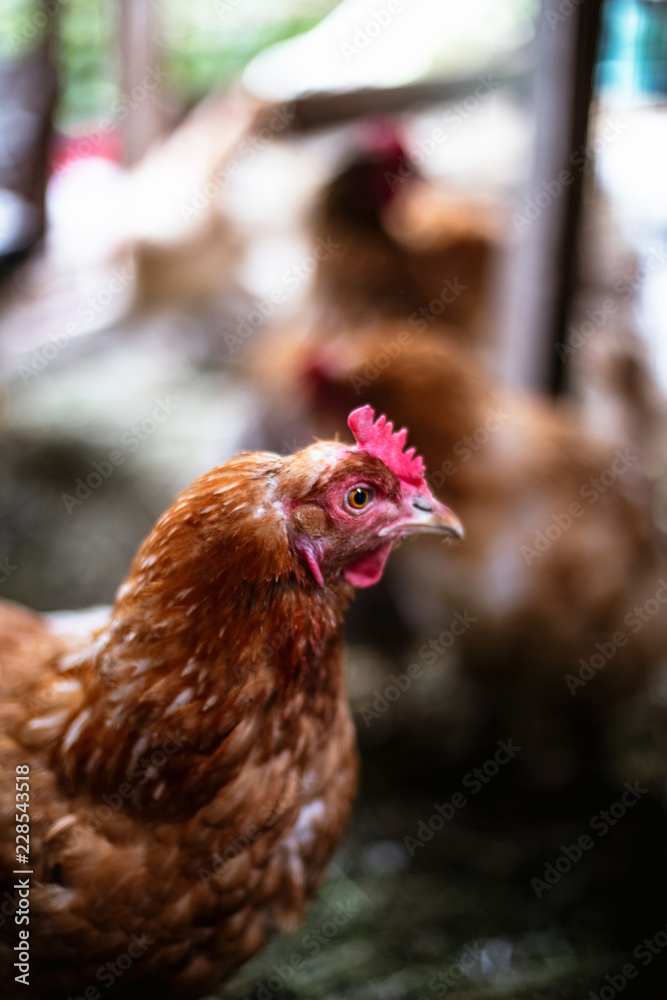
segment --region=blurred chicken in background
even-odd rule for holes
[[[361,591],[345,621],[349,690],[364,761],[363,786],[351,831],[308,925],[322,947],[285,988],[305,996],[432,994],[434,966],[457,962],[465,943],[480,940],[480,963],[468,970],[473,992],[599,994],[611,957],[663,926],[667,691],[660,668],[665,648],[667,489],[663,397],[653,381],[656,357],[633,342],[639,293],[653,286],[644,308],[658,327],[667,279],[660,145],[667,117],[635,92],[636,113],[597,94],[584,161],[584,217],[601,215],[590,191],[605,188],[604,214],[643,220],[641,234],[582,231],[577,293],[570,296],[564,383],[575,391],[558,402],[508,390],[495,374],[518,366],[495,304],[499,285],[515,302],[538,284],[503,282],[505,256],[530,233],[558,175],[545,167],[539,205],[523,198],[539,129],[529,98],[535,82],[535,4],[413,0],[380,17],[374,0],[192,4],[70,0],[59,19],[63,39],[57,136],[47,200],[49,227],[43,249],[18,276],[0,314],[3,420],[0,448],[0,581],[2,596],[41,609],[108,601],[145,533],[171,497],[204,471],[243,449],[291,453],[313,438],[344,433],[344,413],[369,401],[409,432],[429,463],[431,488],[450,499],[467,526],[466,541],[454,551],[410,541],[395,554],[379,586]],[[652,792],[555,886],[539,898],[530,882],[636,779]],[[258,996],[293,951],[283,938],[225,996]],[[338,901],[361,900],[362,913],[327,942],[317,937]],[[496,760],[499,739],[522,749],[474,795],[465,778]],[[32,0],[16,0],[11,6],[8,37],[21,38],[35,28]],[[547,40],[561,42],[595,7],[584,4],[547,27]],[[467,808],[427,829],[435,803],[447,803],[464,787]],[[554,356],[555,342],[534,324],[524,344]],[[625,23],[629,6],[645,15],[646,3],[604,5]],[[161,85],[138,90],[149,68]],[[406,905],[421,905],[406,935]],[[118,32],[118,9],[137,18]],[[620,305],[614,315],[600,312],[607,297]]]
[[[233,90],[225,94],[212,95],[194,108],[164,142],[148,152],[127,177],[127,195],[131,206],[132,234],[132,251],[136,272],[135,304],[142,308],[189,305],[214,300],[230,292],[242,247],[240,235],[226,216],[219,196],[239,168],[236,158],[251,144],[253,135],[271,122],[273,111],[247,95]]]
[[[388,322],[374,329],[354,329],[320,344],[305,342],[290,368],[283,369],[282,410],[294,412],[297,397],[316,433],[327,436],[343,430],[345,414],[353,402],[369,402],[380,412],[392,412],[399,426],[407,425],[431,471],[431,487],[446,491],[468,527],[467,537],[456,553],[426,552],[417,543],[401,550],[406,586],[394,590],[397,610],[423,638],[437,634],[439,624],[454,607],[467,606],[474,622],[459,639],[463,674],[479,683],[487,710],[504,730],[523,735],[527,742],[549,744],[548,752],[532,754],[530,782],[549,785],[569,780],[583,764],[577,753],[596,753],[594,733],[597,723],[636,692],[667,651],[667,626],[661,604],[667,601],[667,557],[663,537],[652,522],[651,483],[639,450],[626,440],[613,444],[587,433],[581,423],[555,404],[498,388],[471,351],[436,331],[409,336],[401,324]],[[587,732],[584,749],[571,743],[574,731]]]
[[[501,234],[501,216],[482,201],[474,202],[443,192],[431,181],[427,181],[406,150],[395,123],[370,120],[358,127],[360,149],[325,188],[313,216],[316,237],[331,241],[336,249],[319,264],[313,287],[314,328],[337,330],[349,323],[357,324],[403,316],[415,331],[426,330],[432,323],[448,322],[460,328],[460,335],[475,342],[481,339],[492,258]]]

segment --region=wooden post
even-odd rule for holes
[[[584,174],[581,160],[586,144],[602,0],[544,0],[537,39],[537,66],[534,99],[534,144],[532,170],[527,188],[513,216],[514,249],[510,256],[502,294],[504,314],[501,363],[508,382],[559,393],[563,385],[563,366],[556,347],[565,342],[571,298],[576,278],[576,257]]]
[[[156,39],[158,34],[153,0],[119,0],[120,10],[120,21],[121,85],[122,97],[131,110],[121,123],[125,142],[125,163],[129,166],[139,160],[163,130],[162,101],[160,97],[162,89]]]

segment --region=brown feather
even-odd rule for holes
[[[108,625],[85,641],[54,635],[44,618],[9,604],[0,604],[2,882],[12,896],[15,765],[29,763],[31,776],[31,997],[55,1000],[98,984],[106,962],[150,942],[109,992],[121,987],[127,997],[193,998],[203,995],[254,953],[274,929],[294,927],[344,830],[356,786],[357,762],[342,665],[340,623],[353,589],[338,574],[318,588],[295,551],[276,507],[296,496],[316,496],[334,461],[315,447],[297,456],[241,455],[201,478],[177,498],[142,545],[119,592]],[[6,983],[13,983],[12,952],[17,930],[11,918],[1,927],[0,964]],[[344,453],[351,469],[382,476],[393,488],[395,477],[375,458]],[[17,984],[8,995],[24,996]]]

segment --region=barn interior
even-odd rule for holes
[[[410,0],[7,0],[0,15],[0,597],[46,611],[110,604],[139,544],[175,495],[199,475],[243,449],[290,453],[321,436],[350,440],[346,414],[366,402],[401,426],[426,462],[430,485],[464,522],[467,538],[456,546],[419,538],[396,551],[379,586],[358,593],[346,622],[348,682],[362,760],[361,788],[351,827],[303,926],[275,940],[214,995],[225,1000],[411,1000],[456,995],[473,1000],[656,998],[667,977],[667,201],[667,4],[661,0]]]

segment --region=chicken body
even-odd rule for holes
[[[442,322],[453,324],[448,333],[473,342],[482,339],[483,316],[493,256],[500,239],[497,212],[484,205],[449,198],[421,178],[418,170],[396,138],[385,139],[378,147],[360,154],[335,176],[324,191],[314,219],[316,234],[332,242],[335,250],[319,262],[313,283],[313,330],[338,332],[349,326],[377,322],[379,318],[404,318],[416,334]]]
[[[422,524],[444,510],[435,500],[428,516],[408,501],[399,479],[378,457],[337,444],[320,444],[289,458],[268,454],[238,456],[197,481],[175,501],[140,548],[105,626],[83,640],[56,634],[45,618],[14,605],[0,604],[0,731],[3,912],[0,966],[10,996],[26,995],[13,966],[21,926],[29,931],[31,997],[60,1000],[90,988],[126,997],[197,998],[212,989],[263,945],[271,931],[295,926],[345,828],[356,786],[357,759],[343,676],[340,623],[355,580],[376,579],[392,540],[407,532],[406,517]],[[29,772],[29,866],[15,852],[15,784]],[[23,908],[18,870],[30,870],[29,923],[17,923]],[[342,508],[350,489],[358,500],[362,480],[369,512]]]
[[[426,636],[437,625],[445,608],[465,600],[476,622],[459,641],[468,671],[496,681],[496,693],[511,700],[510,680],[576,707],[586,702],[617,703],[640,685],[650,665],[667,650],[667,630],[662,613],[638,620],[633,610],[654,599],[667,570],[665,547],[651,517],[651,484],[638,451],[624,443],[620,448],[592,436],[556,405],[498,388],[470,352],[433,333],[401,341],[402,325],[385,323],[375,330],[355,330],[318,348],[307,342],[290,370],[303,372],[300,398],[310,414],[315,434],[334,434],[351,403],[357,399],[388,410],[411,427],[411,435],[426,460],[433,492],[444,489],[466,522],[467,540],[444,559],[440,549],[412,545],[399,552],[401,584],[420,599],[404,602],[413,609],[415,623]],[[613,655],[582,685],[579,671],[599,652],[595,643],[613,645]],[[628,642],[613,644],[613,635],[622,631]],[[317,363],[315,392],[311,386],[314,357]],[[294,387],[284,395],[296,399]]]
[[[266,594],[242,593],[248,551],[209,579],[199,545],[188,551],[188,524],[174,516],[175,535],[164,548],[162,531],[143,546],[109,624],[89,645],[74,653],[35,616],[7,605],[2,609],[3,725],[3,803],[12,806],[16,764],[29,765],[31,777],[31,982],[39,996],[63,998],[70,990],[103,983],[106,961],[143,948],[121,985],[148,980],[166,997],[200,996],[253,954],[273,929],[294,926],[344,828],[355,789],[356,761],[353,732],[346,706],[338,630],[349,585],[319,603],[296,585],[269,602]],[[12,808],[3,815],[5,887],[12,892]],[[142,589],[155,587],[151,559],[173,565],[157,599],[141,600]],[[264,601],[266,613],[249,622],[247,603]],[[260,507],[262,480],[255,496],[245,494],[246,503]],[[4,925],[12,938],[16,929],[12,919]],[[45,709],[25,713],[32,703]]]

